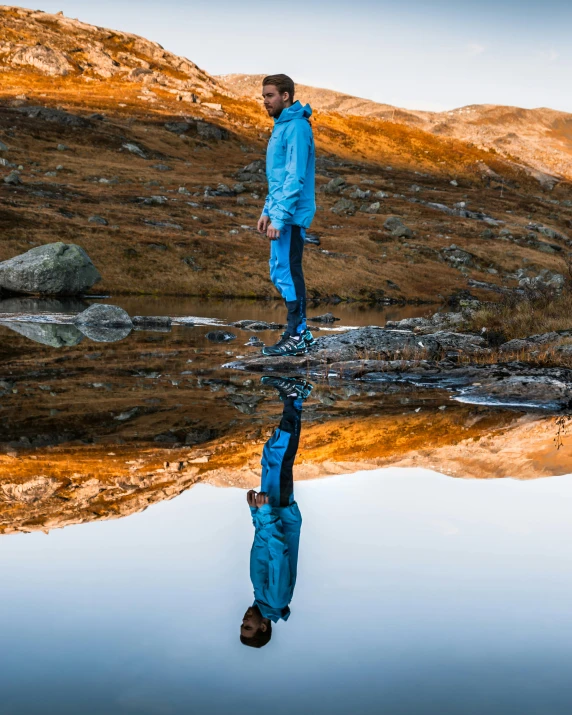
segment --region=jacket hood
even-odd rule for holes
[[[279,117],[274,119],[275,124],[289,121],[295,119],[309,118],[312,114],[312,110],[309,104],[302,106],[300,102],[297,100],[289,107],[283,109]]]

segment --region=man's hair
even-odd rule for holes
[[[289,94],[290,101],[294,102],[295,86],[293,80],[288,76],[284,74],[269,75],[263,79],[263,87],[267,85],[275,85],[280,93],[288,92]]]
[[[260,648],[266,645],[270,641],[272,634],[272,625],[269,621],[266,631],[262,631],[262,629],[258,629],[256,633],[252,636],[247,638],[247,637],[241,635],[240,638],[241,643],[247,646],[256,648]]]

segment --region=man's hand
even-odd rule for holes
[[[259,493],[253,490],[249,490],[247,493],[247,502],[250,508],[257,508],[269,503],[269,499],[267,494],[263,492]]]
[[[267,229],[267,237],[272,240],[276,240],[279,239],[280,235],[280,230],[273,227],[271,223],[270,223]]]
[[[266,215],[261,215],[261,216],[258,221],[257,228],[258,232],[262,234],[265,234],[270,223],[270,217]]]

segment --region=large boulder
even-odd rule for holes
[[[12,322],[0,322],[1,325],[37,343],[57,348],[74,346],[79,344],[83,339],[84,335],[73,325],[65,325],[49,323],[44,324],[38,323]]]
[[[77,295],[90,288],[102,278],[84,249],[77,245],[58,242],[34,248],[21,255],[0,263],[0,290],[18,293],[52,295]]]

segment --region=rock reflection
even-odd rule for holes
[[[309,397],[313,386],[304,380],[286,377],[268,376],[262,378],[261,382],[276,389],[283,404],[281,421],[263,448],[260,492],[251,489],[247,494],[247,502],[250,509],[255,532],[250,558],[250,575],[254,592],[254,603],[246,611],[243,617],[240,633],[240,640],[244,645],[259,648],[267,644],[272,636],[272,624],[290,617],[289,605],[292,599],[296,582],[299,545],[302,517],[294,496],[294,484],[293,467],[300,441],[302,409],[303,401]]]

